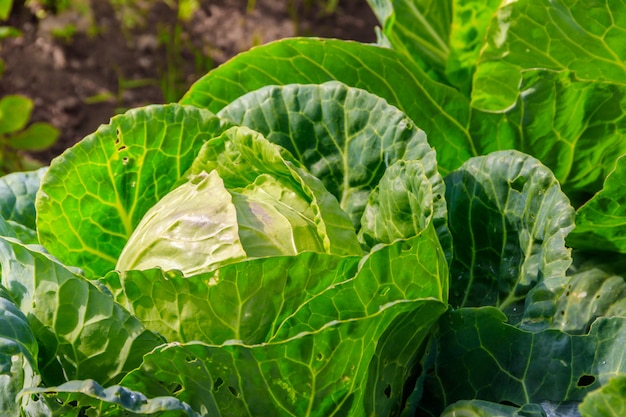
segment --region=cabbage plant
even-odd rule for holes
[[[554,0],[472,1],[371,0],[381,24],[377,46],[337,40],[298,38],[282,40],[244,52],[197,81],[179,103],[145,106],[115,117],[39,171],[12,174],[0,179],[0,366],[0,409],[5,415],[375,416],[620,416],[626,408],[624,345],[626,335],[625,187],[623,38],[626,9],[611,2]]]

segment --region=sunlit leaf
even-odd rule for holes
[[[602,190],[599,192],[576,212],[576,227],[568,238],[568,244],[578,248],[600,250],[605,250],[626,253],[626,212],[626,157],[622,156],[617,162],[614,170],[606,176]]]
[[[474,80],[473,106],[493,111],[506,109],[513,104],[518,94],[518,87],[522,79],[522,69],[541,68],[557,70],[566,69],[573,71],[579,80],[602,81],[623,85],[626,78],[626,68],[624,64],[626,53],[623,40],[626,33],[626,10],[621,3],[605,0],[518,0],[504,2],[491,21],[485,46],[481,52]]]
[[[160,337],[149,331],[134,317],[114,302],[113,297],[79,274],[58,262],[39,247],[25,245],[13,239],[0,237],[0,264],[2,268],[2,284],[28,319],[28,323],[38,341],[45,347],[39,354],[39,369],[46,384],[52,386],[73,379],[94,378],[104,384],[118,381],[125,373],[139,365],[144,354],[163,342]]]
[[[223,129],[222,122],[208,111],[172,104],[163,106],[155,105],[132,110],[125,114],[114,117],[108,125],[103,125],[95,132],[54,160],[43,179],[36,206],[38,212],[37,227],[40,243],[63,262],[84,269],[89,276],[100,276],[113,269],[125,243],[147,210],[166,194],[190,166],[201,145]]]
[[[212,71],[196,82],[180,102],[206,108],[217,113],[229,103],[248,92],[270,85],[303,84],[321,84],[327,81],[337,80],[349,86],[364,89],[384,99],[401,110],[420,128],[426,132],[429,142],[436,150],[440,172],[446,172],[456,168],[467,159],[477,153],[467,128],[469,119],[469,104],[466,98],[456,90],[434,81],[418,66],[407,59],[402,53],[386,48],[346,41],[299,38],[282,40],[252,49],[239,55]]]

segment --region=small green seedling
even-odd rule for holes
[[[28,124],[32,113],[33,101],[23,95],[8,95],[0,98],[0,170],[3,174],[15,171],[35,168],[40,165],[24,152],[34,152],[47,149],[57,141],[59,134],[59,130],[47,123],[39,122]]]

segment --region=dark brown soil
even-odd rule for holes
[[[7,94],[24,94],[36,103],[32,120],[49,122],[61,130],[61,137],[53,149],[34,155],[45,163],[110,119],[116,113],[145,104],[176,101],[189,85],[211,68],[224,62],[239,52],[258,44],[293,36],[320,36],[371,42],[375,41],[374,27],[377,23],[365,0],[340,0],[337,8],[329,14],[315,0],[257,0],[253,11],[247,10],[248,0],[200,0],[200,9],[182,26],[181,45],[166,48],[167,38],[174,39],[173,32],[176,26],[176,12],[162,2],[152,1],[151,7],[134,15],[117,15],[108,1],[92,0],[91,15],[73,13],[49,14],[40,20],[25,6],[16,5],[7,24],[21,29],[23,36],[2,41],[0,55],[7,67],[0,81],[0,97]],[[71,24],[78,29],[73,35],[61,36],[57,33]],[[134,28],[120,23],[122,18],[136,20]]]

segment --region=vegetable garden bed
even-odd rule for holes
[[[10,174],[1,180],[0,264],[2,268],[0,356],[3,412],[10,415],[398,416],[621,416],[626,407],[624,275],[626,271],[624,93],[626,8],[613,2],[532,0],[475,2],[370,1],[382,25],[379,45],[317,38],[290,38],[251,49],[212,71],[195,83],[179,103],[139,107],[116,117],[39,171]]]

